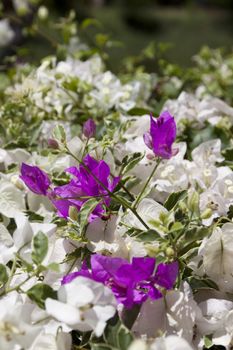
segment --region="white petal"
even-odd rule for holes
[[[80,320],[80,315],[79,310],[71,305],[63,303],[59,301],[49,298],[45,301],[46,312],[47,310],[48,314],[60,321],[65,323],[71,326],[77,324]]]

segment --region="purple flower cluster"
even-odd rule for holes
[[[170,113],[166,111],[161,114],[158,119],[153,119],[152,114],[150,117],[150,131],[144,134],[144,141],[148,148],[149,148],[153,151],[154,155],[166,159],[168,159],[177,154],[178,149],[172,149],[172,145],[176,138],[176,124],[174,118],[170,114]]]
[[[58,214],[62,217],[67,218],[69,215],[69,210],[70,206],[74,206],[79,210],[86,201],[90,198],[95,197],[100,200],[99,204],[95,208],[90,217],[91,220],[98,216],[102,217],[106,212],[106,207],[109,207],[111,200],[108,192],[113,192],[120,179],[119,177],[110,178],[110,169],[107,163],[102,160],[98,161],[88,155],[83,158],[83,164],[78,167],[71,167],[65,170],[67,172],[74,176],[68,184],[52,188],[51,187],[51,182],[47,174],[36,166],[31,166],[23,163],[21,169],[21,178],[30,190],[37,194],[47,196],[51,201],[58,211]]]
[[[86,262],[84,262],[81,271],[71,273],[63,277],[62,284],[68,283],[78,276],[84,276],[102,283],[110,288],[114,294],[118,302],[123,304],[127,309],[131,308],[136,304],[141,304],[148,298],[155,300],[163,296],[162,292],[163,289],[167,290],[172,288],[178,275],[178,263],[174,262],[166,264],[160,263],[155,269],[156,262],[156,258],[144,257],[133,258],[132,263],[130,263],[126,260],[118,257],[112,257],[95,254],[91,256],[91,269],[88,269]]]
[[[105,207],[109,207],[111,200],[108,191],[113,192],[120,179],[119,177],[115,177],[110,181],[110,169],[107,163],[103,160],[97,161],[88,154],[83,160],[83,164],[78,167],[71,167],[65,170],[74,177],[68,184],[54,188],[51,195],[53,203],[62,217],[68,217],[69,209],[70,206],[75,206],[79,211],[83,204],[88,198],[95,197],[101,201],[96,207],[92,213],[92,218],[98,216],[102,216],[106,213]]]

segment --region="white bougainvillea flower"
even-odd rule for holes
[[[71,336],[69,333],[67,333],[60,331],[57,332],[57,335],[50,334],[43,331],[36,337],[36,338],[31,347],[30,346],[30,350],[43,350],[47,349],[52,350],[71,350],[72,341]]]
[[[14,245],[14,241],[12,238],[12,237],[7,229],[4,225],[0,223],[0,263],[4,265],[14,257],[14,253],[16,252],[16,248]]]
[[[33,304],[24,304],[20,295],[16,292],[12,292],[0,300],[0,340],[1,350],[13,350],[24,349],[29,350],[35,338],[41,330],[41,326],[35,325],[34,327],[31,322],[31,313],[33,308]]]
[[[208,239],[204,240],[199,250],[199,254],[203,256],[203,263],[204,269],[207,275],[215,281],[222,290],[226,291],[233,292],[233,278],[232,274],[233,258],[233,247],[232,243],[233,239],[233,223],[225,223],[221,228],[219,227],[215,228],[212,234]]]
[[[10,182],[4,181],[6,180],[1,180],[0,185],[0,213],[4,215],[9,218],[13,218],[19,214],[24,210],[25,210],[25,204],[24,199],[20,190]]]
[[[178,133],[182,133],[182,127],[181,122],[185,120],[187,122],[188,121],[191,127],[198,128],[203,127],[205,122],[215,125],[221,121],[223,117],[227,116],[231,121],[233,118],[233,108],[228,105],[223,101],[217,98],[210,96],[202,97],[199,92],[195,95],[183,91],[176,100],[168,100],[163,107],[163,110],[169,110],[175,117],[176,121],[178,124]]]
[[[151,345],[150,350],[193,350],[193,347],[184,339],[178,336],[174,335],[171,335],[167,337],[161,337],[156,339],[155,342]]]
[[[96,282],[84,277],[77,277],[67,284],[61,286],[58,292],[58,300],[48,298],[45,302],[47,313],[59,321],[69,326],[71,330],[90,331],[92,329],[97,336],[101,336],[108,320],[113,317],[116,311],[116,301],[110,289],[104,286],[103,284]]]
[[[205,166],[208,164],[214,164],[217,162],[221,162],[225,159],[224,158],[221,154],[221,140],[219,139],[216,139],[208,141],[202,143],[192,151],[191,155],[193,160],[197,165],[201,166]]]
[[[164,297],[155,301],[148,300],[143,304],[138,317],[133,327],[134,332],[138,335],[145,335],[152,338],[158,336],[162,333],[169,335],[176,334],[185,339],[191,344],[194,333],[194,327],[196,318],[200,313],[200,311],[192,297],[190,289],[187,284],[185,286],[184,292],[176,291],[168,291]]]
[[[197,333],[202,336],[211,334],[212,343],[216,345],[228,346],[230,344],[232,336],[231,332],[228,326],[230,318],[230,315],[233,311],[233,302],[227,300],[219,299],[213,299],[211,298],[198,304],[199,307],[203,315],[198,319],[197,326]],[[204,345],[202,337],[200,343],[199,341],[199,346]]]

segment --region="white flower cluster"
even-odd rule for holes
[[[142,156],[126,174],[125,183],[134,199],[140,194],[154,167],[153,155],[143,142],[143,134],[150,129],[150,115],[130,116],[126,113],[138,105],[148,108],[148,101],[153,85],[153,77],[145,73],[124,83],[110,71],[105,71],[99,55],[84,61],[72,58],[59,62],[53,58],[47,59],[28,76],[24,77],[12,87],[8,87],[6,95],[18,101],[26,96],[32,105],[26,110],[29,114],[38,112],[43,119],[47,115],[64,117],[61,122],[67,135],[67,148],[72,152],[66,153],[64,149],[42,150],[29,148],[0,149],[0,216],[0,350],[70,350],[72,346],[71,331],[77,331],[80,348],[83,333],[93,332],[90,341],[95,341],[96,337],[106,337],[105,331],[109,321],[117,313],[123,320],[124,310],[118,305],[109,285],[104,285],[87,277],[76,277],[69,283],[61,285],[62,277],[80,269],[84,260],[94,253],[119,257],[132,261],[133,257],[151,256],[168,261],[178,259],[181,268],[185,267],[176,287],[163,292],[163,297],[157,300],[147,299],[136,316],[131,331],[135,338],[128,350],[201,350],[208,342],[214,345],[221,345],[230,350],[233,342],[233,221],[233,181],[232,160],[226,162],[223,151],[223,141],[216,134],[208,140],[199,139],[196,145],[190,146],[193,140],[185,140],[184,136],[187,129],[193,133],[210,128],[231,129],[233,124],[233,108],[223,101],[212,96],[202,97],[200,88],[194,95],[183,91],[176,100],[168,100],[162,108],[174,115],[179,136],[176,145],[179,151],[175,156],[161,161],[135,210],[130,210],[119,206],[114,207],[108,218],[98,218],[87,224],[84,234],[77,229],[77,212],[66,221],[56,216],[55,210],[46,196],[38,196],[27,188],[19,175],[22,162],[38,166],[60,184],[66,183],[64,169],[78,164],[70,153],[80,159],[87,146],[91,156],[106,161],[115,175],[122,166],[124,157],[140,151]],[[117,118],[118,126],[112,131],[112,139],[97,140],[91,139],[88,147],[83,135],[72,137],[72,128],[75,114],[79,108],[92,116],[107,115],[113,111],[119,112]],[[40,128],[42,143],[51,137],[51,129],[58,123],[55,119],[42,121]],[[179,192],[184,193],[172,204],[168,204],[171,196]],[[232,142],[228,140],[227,148],[232,149]]]
[[[55,57],[44,60],[40,67],[34,71],[13,87],[8,88],[7,93],[17,100],[27,95],[35,108],[34,113],[39,113],[42,117],[48,113],[51,115],[64,116],[74,119],[77,112],[87,112],[93,115],[105,115],[113,110],[122,111],[128,111],[136,107],[145,107],[150,96],[154,83],[154,79],[152,75],[145,73],[141,73],[135,78],[126,83],[122,83],[118,77],[109,71],[105,71],[103,62],[99,56],[96,55],[85,61],[83,61],[69,57],[64,61],[57,62]]]

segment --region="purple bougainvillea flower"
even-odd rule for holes
[[[46,197],[51,182],[47,174],[40,169],[39,167],[35,166],[31,166],[24,163],[22,163],[21,169],[21,173],[20,177],[24,182],[29,189],[33,192],[40,195],[45,195]]]
[[[67,218],[68,216],[70,206],[74,206],[79,210],[88,198],[95,197],[100,200],[100,202],[93,211],[90,217],[91,220],[98,216],[100,217],[104,215],[106,211],[105,208],[109,206],[111,201],[108,191],[113,192],[120,179],[118,176],[110,180],[110,169],[107,163],[103,160],[97,161],[88,154],[83,160],[84,165],[80,165],[79,167],[71,167],[65,170],[73,176],[73,179],[68,184],[57,187],[51,192],[51,200],[58,211],[60,216]]]
[[[150,119],[150,131],[144,134],[144,141],[148,148],[150,148],[156,156],[166,159],[168,159],[178,153],[178,149],[172,149],[172,145],[176,138],[176,124],[174,118],[170,114],[170,113],[166,111],[161,114],[158,119],[154,119],[151,114]]]
[[[88,139],[95,136],[96,130],[96,125],[94,121],[92,120],[94,119],[89,119],[84,123],[83,128],[83,133]]]
[[[155,266],[156,261],[154,258],[144,257],[133,258],[132,263],[130,263],[125,259],[99,255],[100,254],[91,255],[91,269],[88,268],[85,261],[80,271],[72,273],[63,277],[62,284],[68,283],[78,276],[84,276],[104,284],[111,289],[119,303],[121,303],[127,308],[131,308],[136,304],[141,304],[148,298],[154,300],[162,297],[162,289],[172,289],[178,274],[178,266],[177,262],[174,262],[166,264],[159,264],[156,269]]]

